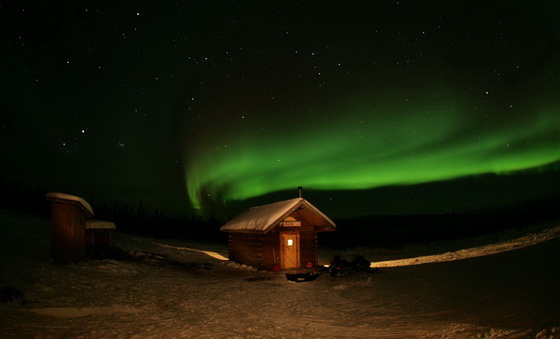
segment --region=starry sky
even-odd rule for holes
[[[297,185],[305,187],[305,196],[328,214],[419,213],[483,207],[560,192],[560,20],[560,5],[553,1],[532,2],[512,1],[304,1],[300,2],[240,1],[79,1],[47,0],[0,4],[0,138],[2,153],[1,180],[7,183],[38,186],[80,195],[91,201],[142,203],[151,208],[184,213],[231,215],[248,205],[295,197]]]

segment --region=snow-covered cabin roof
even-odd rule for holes
[[[68,201],[76,203],[79,207],[80,206],[90,217],[95,215],[91,206],[87,201],[80,197],[75,196],[63,193],[55,192],[51,192],[46,194],[47,199],[51,201]]]
[[[302,207],[315,215],[320,222],[317,226],[325,226],[332,228],[336,227],[334,222],[314,206],[306,200],[302,198],[296,198],[265,205],[252,207],[231,220],[221,227],[221,231],[229,232],[244,231],[262,233],[267,233],[280,223],[283,220],[299,208]]]

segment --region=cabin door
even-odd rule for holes
[[[299,233],[280,233],[281,243],[280,249],[281,255],[281,266],[283,269],[287,268],[300,267],[300,249],[299,242],[300,238]]]

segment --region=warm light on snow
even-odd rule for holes
[[[387,269],[375,274],[356,274],[335,278],[325,273],[316,281],[299,284],[287,280],[283,273],[262,271],[226,260],[227,246],[223,244],[189,242],[170,238],[158,244],[154,239],[115,232],[115,245],[128,254],[152,254],[157,261],[103,259],[84,261],[67,265],[56,265],[49,257],[48,220],[0,210],[2,236],[0,240],[0,264],[3,280],[26,294],[15,302],[0,303],[0,337],[29,338],[37,337],[108,338],[136,337],[141,338],[256,338],[333,338],[452,338],[557,337],[560,331],[556,321],[558,292],[558,240],[552,238],[560,236],[560,226],[511,241],[485,247],[463,246],[473,248],[447,254],[457,261],[465,252],[470,255],[502,251],[544,243],[522,251],[511,251],[511,255],[487,257],[472,265],[462,265],[458,262],[445,265],[424,265],[409,269]],[[494,236],[489,239],[466,239],[461,243],[492,244]],[[524,272],[517,265],[529,263],[534,266]],[[325,249],[324,261],[332,258],[332,250]],[[503,239],[512,239],[511,233],[497,235]],[[377,253],[395,258],[392,251]],[[398,254],[412,256],[410,249]],[[405,259],[418,262],[421,258]],[[453,244],[443,243],[446,248]]]
[[[129,306],[125,305],[113,305],[111,306],[83,307],[78,308],[76,307],[62,307],[40,308],[30,309],[29,311],[33,312],[40,315],[46,315],[61,318],[71,318],[88,316],[93,315],[103,315],[126,314],[133,314],[140,313],[140,310],[134,307]]]
[[[209,256],[218,260],[224,261],[228,261],[229,259],[223,256],[218,253],[212,251],[208,251],[190,248],[185,247],[166,245],[168,244],[155,243],[158,245],[163,247],[177,249],[177,250],[190,251],[205,254]]]
[[[490,255],[522,248],[540,243],[560,236],[560,225],[536,234],[531,234],[523,237],[500,243],[466,249],[434,255],[423,256],[411,258],[385,261],[372,263],[370,267],[393,267],[417,265],[459,260]]]

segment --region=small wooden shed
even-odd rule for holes
[[[88,257],[99,258],[103,258],[110,247],[112,242],[112,232],[116,230],[116,226],[113,222],[101,220],[87,220],[85,226],[85,234],[86,254]]]
[[[91,257],[102,257],[111,245],[111,240],[112,232],[117,229],[113,222],[98,220],[90,220],[94,215],[91,205],[83,198],[63,193],[56,192],[46,193],[46,199],[51,202],[51,255],[56,261],[65,263],[83,260],[86,256]]]
[[[333,221],[306,200],[302,198],[296,198],[266,205],[253,207],[231,220],[221,227],[221,231],[229,232],[229,260],[266,270],[272,270],[312,266],[318,265],[317,250],[318,245],[317,232],[335,231],[336,227]]]

